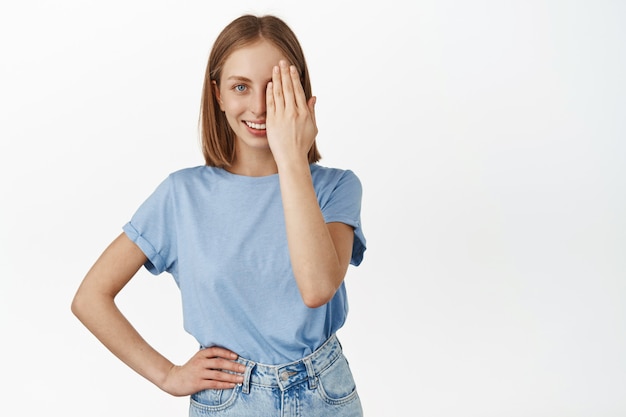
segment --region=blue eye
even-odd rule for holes
[[[242,92],[246,91],[247,87],[246,86],[242,84],[237,84],[239,85],[235,85],[234,88],[236,92]]]

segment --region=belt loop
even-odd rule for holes
[[[246,365],[246,369],[243,376],[244,379],[242,383],[242,393],[247,394],[251,393],[250,392],[250,385],[251,373],[253,369],[256,365],[256,363],[251,361],[247,361]]]
[[[307,372],[308,378],[308,383],[309,389],[315,389],[317,386],[317,379],[313,365],[310,357],[306,357],[308,358],[303,359]]]

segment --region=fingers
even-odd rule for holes
[[[293,92],[295,98],[296,106],[301,109],[307,109],[307,104],[305,94],[300,78],[300,76],[295,66],[291,65],[289,68],[289,71],[291,80],[291,84],[293,87],[292,93]]]
[[[307,154],[314,142],[317,131],[315,116],[315,98],[306,99],[306,95],[301,80],[300,75],[294,65],[289,65],[284,59],[272,68],[272,77],[267,86],[266,95],[266,121],[268,142],[275,160],[279,163]]]
[[[243,382],[243,375],[240,373],[236,374],[215,370],[208,370],[199,376],[204,382],[206,384],[214,386],[233,385]],[[243,369],[245,370],[245,366]]]
[[[219,347],[210,347],[196,352],[187,363],[181,366],[172,366],[163,381],[158,384],[164,391],[176,396],[189,395],[205,389],[233,389],[236,385],[244,382],[243,374],[246,370],[246,366],[236,361],[239,355],[229,350]]]
[[[292,79],[290,75],[290,67],[294,66],[288,66],[284,59],[279,62],[280,77],[282,85],[282,89],[284,101],[286,107],[295,105],[295,101],[293,83]]]
[[[217,346],[213,346],[199,351],[198,353],[208,358],[224,358],[234,360],[238,358],[237,354],[227,349]]]
[[[199,367],[201,368],[200,377],[205,380],[214,388],[218,386],[235,384],[243,381],[242,375],[245,371],[246,367],[242,364],[234,361],[238,358],[238,355],[231,351],[220,347],[212,347],[201,350],[197,354],[200,360]]]
[[[317,99],[318,98],[314,96],[310,98],[307,104],[311,115],[311,117],[315,126],[317,126],[316,124],[315,107]]]
[[[275,112],[275,103],[273,91],[273,82],[271,81],[267,84],[266,93],[266,111],[268,115],[273,115]]]
[[[285,108],[285,102],[283,94],[282,78],[279,66],[274,66],[272,73],[272,79],[271,83],[272,89],[272,96],[274,103],[274,107],[277,112]]]
[[[197,355],[203,362],[202,366],[207,369],[214,370],[221,370],[239,373],[243,373],[245,370],[245,366],[235,361],[238,358],[237,354],[229,350],[219,347],[209,347],[198,352]]]
[[[213,370],[221,370],[234,372],[239,373],[243,373],[245,370],[245,366],[240,363],[225,359],[221,358],[206,358],[202,360],[201,366],[206,369]]]
[[[272,80],[268,85],[267,105],[278,110],[291,107],[306,109],[307,105],[304,90],[301,83],[299,73],[294,65],[288,65],[286,61],[281,60],[278,65],[273,67],[272,76]],[[271,92],[272,97],[268,96]]]

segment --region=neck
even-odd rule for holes
[[[255,177],[267,176],[275,174],[279,171],[271,152],[264,152],[263,154],[257,153],[254,154],[246,153],[243,156],[242,153],[236,154],[235,159],[231,166],[226,169],[233,174]]]

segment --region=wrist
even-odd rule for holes
[[[308,159],[308,155],[293,157],[275,158],[275,160],[279,173],[283,172],[292,171],[310,171],[310,165]]]
[[[175,373],[179,371],[180,367],[176,365],[172,364],[168,369],[163,372],[158,381],[154,381],[155,385],[163,391],[170,394],[175,396],[179,395],[176,389],[178,384],[173,381],[176,381]]]

